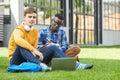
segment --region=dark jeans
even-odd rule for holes
[[[39,51],[43,53],[44,58],[43,62],[47,64],[50,62],[53,57],[58,58],[67,58],[68,57],[63,51],[62,53],[62,49],[61,51],[56,45],[51,45],[53,46],[49,46]]]
[[[32,62],[38,64],[40,64],[41,61],[36,57],[34,56],[33,55],[30,51],[23,48],[19,46],[18,46],[13,54],[13,55],[10,61],[10,65],[14,64],[18,65],[22,63],[23,62]],[[53,45],[54,46],[50,46],[45,48],[39,51],[43,53],[44,58],[42,62],[47,63],[52,59],[52,57],[58,58],[67,57],[65,54],[65,53],[62,52],[57,46]]]

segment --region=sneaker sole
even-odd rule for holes
[[[90,69],[94,66],[92,65],[86,68],[84,69]]]

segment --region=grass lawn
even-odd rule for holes
[[[88,70],[82,70],[68,71],[64,71],[58,70],[60,71],[43,72],[27,73],[28,72],[20,73],[10,73],[6,71],[6,67],[9,65],[7,55],[7,48],[0,48],[0,80],[119,80],[120,78],[120,47],[114,46],[116,47],[99,47],[97,48],[95,47],[81,48],[81,54],[79,54],[80,60],[81,62],[86,63],[93,63],[94,65],[94,67],[92,69]]]

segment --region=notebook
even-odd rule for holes
[[[53,58],[51,64],[51,66],[52,70],[75,70],[76,66],[76,58],[71,57],[69,58]]]

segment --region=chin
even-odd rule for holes
[[[29,25],[31,27],[34,25]]]
[[[31,23],[30,25],[29,23],[29,26],[33,26],[34,24],[35,23]]]

